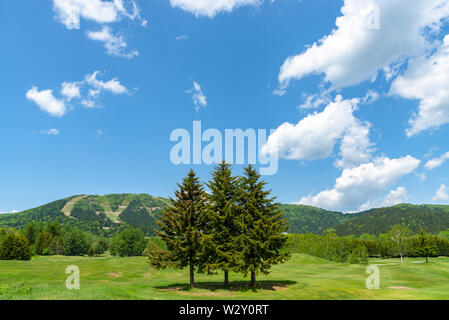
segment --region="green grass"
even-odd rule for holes
[[[306,255],[294,254],[288,263],[274,267],[268,276],[258,276],[258,287],[255,291],[248,287],[248,279],[240,275],[231,274],[232,286],[226,290],[221,287],[222,275],[196,275],[197,289],[187,290],[188,275],[186,270],[168,270],[158,271],[150,269],[144,257],[120,258],[108,256],[102,257],[65,257],[61,256],[37,257],[29,261],[0,261],[0,299],[449,299],[449,258],[444,257],[431,259],[431,263],[412,263],[424,259],[406,259],[404,265],[400,265],[398,259],[372,259],[370,263],[379,265],[381,278],[379,290],[366,290],[365,285],[365,266],[334,263]],[[81,278],[81,290],[69,290],[65,288],[66,275],[65,270],[68,265],[75,265],[80,268]],[[411,289],[394,289],[389,287],[405,287]]]

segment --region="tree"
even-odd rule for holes
[[[53,238],[52,234],[46,231],[41,231],[37,237],[35,245],[36,247],[36,254],[39,255],[50,255],[53,253],[51,249],[51,244],[53,240]]]
[[[355,247],[354,247],[351,253],[348,258],[348,262],[352,264],[368,264],[369,260],[369,257],[367,248],[362,244],[359,244]]]
[[[24,236],[16,232],[14,232],[7,235],[2,241],[0,247],[0,259],[5,260],[31,260],[31,253],[28,239]]]
[[[393,253],[399,255],[401,259],[401,264],[404,263],[403,259],[403,255],[408,254],[411,244],[411,238],[410,240],[411,231],[407,227],[399,225],[394,225],[391,229],[387,234],[387,237],[391,245],[391,250],[392,248]]]
[[[416,254],[421,257],[425,257],[426,259],[426,263],[430,262],[429,261],[428,257],[436,256],[438,251],[436,246],[433,242],[431,238],[427,235],[426,234],[423,229],[421,229],[418,236],[418,241],[416,250]]]
[[[171,198],[172,206],[166,208],[163,212],[158,223],[160,230],[156,230],[157,234],[160,236],[167,246],[166,250],[158,247],[153,242],[148,251],[149,261],[150,265],[159,269],[171,266],[181,268],[189,267],[190,287],[195,288],[194,275],[195,269],[200,269],[204,259],[202,255],[203,247],[203,230],[205,230],[205,216],[207,208],[207,196],[198,178],[192,169],[183,180],[182,184],[178,184],[179,190],[175,190],[175,200]]]
[[[237,203],[239,192],[238,178],[232,176],[231,165],[223,161],[216,167],[212,174],[212,179],[207,185],[211,192],[210,199],[210,206],[207,212],[207,229],[205,230],[206,236],[204,247],[206,251],[204,256],[207,260],[205,267],[207,271],[216,269],[220,269],[224,271],[224,287],[229,286],[229,271],[234,269],[238,263],[240,253],[238,249],[237,242],[240,232],[237,223],[238,210]]]
[[[144,234],[141,229],[135,228],[129,228],[124,230],[112,238],[110,245],[110,250],[111,254],[123,257],[137,256],[141,256],[147,245],[147,241]]]
[[[239,199],[239,207],[240,213],[238,221],[241,232],[239,239],[239,245],[241,253],[241,260],[237,269],[241,271],[246,275],[251,273],[251,286],[255,288],[256,282],[256,273],[268,274],[272,265],[285,262],[290,256],[286,249],[288,238],[284,233],[288,230],[288,224],[279,208],[278,204],[274,202],[274,198],[270,198],[271,191],[264,190],[266,183],[260,180],[261,176],[253,166],[249,165],[244,171],[244,175],[241,179],[241,195]]]
[[[88,241],[85,233],[78,229],[74,228],[73,229],[69,229],[65,231],[63,238],[64,248],[64,254],[70,256],[77,256],[87,254],[89,246],[88,245]]]

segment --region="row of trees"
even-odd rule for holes
[[[254,167],[250,165],[244,169],[244,175],[239,177],[233,176],[231,166],[224,161],[214,168],[211,181],[206,184],[211,194],[205,192],[204,187],[192,169],[175,192],[175,198],[171,200],[173,205],[164,210],[158,222],[160,229],[156,231],[165,244],[165,249],[153,243],[147,252],[150,265],[158,269],[167,267],[188,268],[190,276],[190,287],[194,287],[194,272],[213,274],[220,270],[224,272],[224,285],[229,286],[229,271],[251,274],[251,286],[256,286],[256,275],[260,273],[267,274],[273,264],[283,263],[289,258],[288,239],[285,233],[289,227],[278,205],[270,195],[270,191],[265,189],[266,184]]]
[[[108,249],[112,255],[121,256],[141,256],[148,245],[148,241],[141,229],[129,228],[117,233],[110,239],[100,237],[69,226],[62,226],[56,219],[53,222],[44,224],[35,222],[28,223],[23,230],[19,231],[11,228],[0,228],[0,259],[5,260],[28,260],[35,255],[56,255],[79,256],[83,255],[96,256],[104,254]]]
[[[294,235],[290,235],[293,251],[299,253],[303,253],[341,263],[345,262],[354,263],[368,263],[369,257],[378,258],[385,258],[400,257],[403,264],[403,257],[420,257],[425,258],[428,262],[430,257],[443,256],[449,256],[449,240],[435,235],[427,235],[422,229],[417,235],[413,235],[411,231],[406,227],[399,225],[394,225],[387,233],[377,236],[365,234],[358,238],[348,236],[344,237],[338,236],[331,230],[325,234],[320,236],[314,234]]]

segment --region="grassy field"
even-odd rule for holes
[[[294,254],[291,260],[284,265],[274,266],[271,275],[258,277],[258,288],[254,291],[247,286],[247,279],[239,275],[231,274],[232,286],[227,291],[221,287],[222,275],[210,276],[196,274],[197,288],[193,290],[187,290],[188,276],[187,271],[171,270],[159,271],[151,270],[143,257],[126,258],[106,257],[71,257],[55,256],[34,258],[30,261],[0,261],[0,299],[449,299],[449,258],[435,258],[429,263],[418,263],[424,259],[406,259],[405,264],[400,266],[398,259],[372,259],[369,263],[378,265],[380,269],[380,290],[366,290],[365,285],[365,266],[334,263],[306,255]],[[81,278],[81,290],[69,290],[65,288],[66,275],[65,270],[68,265],[75,265],[80,268]]]

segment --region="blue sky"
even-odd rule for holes
[[[328,209],[353,211],[403,202],[449,204],[449,36],[449,4],[442,0],[431,1],[419,0],[411,7],[406,0],[355,0],[337,1],[315,0],[149,0],[121,1],[51,0],[39,1],[24,0],[0,3],[0,35],[5,46],[0,55],[0,108],[2,123],[0,127],[0,213],[21,210],[74,194],[145,193],[169,197],[177,184],[192,166],[203,180],[208,180],[212,165],[173,165],[170,160],[170,133],[177,128],[192,129],[192,121],[200,120],[204,128],[277,129],[268,140],[280,156],[278,173],[264,177],[280,202],[310,204]],[[205,100],[195,102],[194,93]],[[241,166],[235,165],[236,174],[241,172]]]

